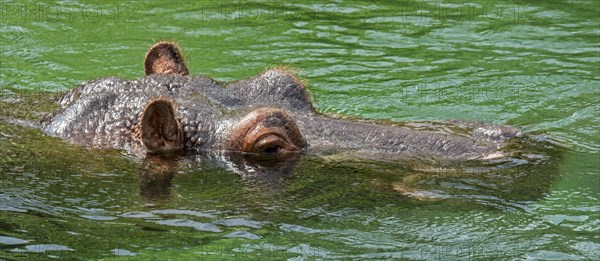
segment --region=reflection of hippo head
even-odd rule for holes
[[[350,120],[326,116],[315,112],[307,92],[301,81],[284,69],[271,69],[251,78],[229,83],[219,82],[203,76],[189,76],[181,51],[174,43],[160,42],[150,48],[146,56],[145,67],[146,77],[130,81],[117,78],[106,78],[88,82],[64,95],[60,101],[62,108],[43,123],[47,133],[93,147],[125,149],[140,155],[150,152],[189,148],[208,151],[224,151],[266,156],[274,159],[301,152],[342,152],[374,159],[395,160],[410,156],[456,159],[478,159],[496,157],[504,155],[501,150],[508,139],[520,135],[519,131],[509,127],[465,122],[436,124],[379,124],[362,120]]]

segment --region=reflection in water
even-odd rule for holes
[[[543,198],[558,175],[558,165],[560,161],[560,150],[549,141],[528,139],[516,140],[510,146],[511,156],[483,161],[477,160],[458,162],[433,162],[411,159],[395,162],[381,162],[357,159],[347,155],[316,156],[312,155],[290,154],[283,157],[264,156],[232,152],[223,153],[217,152],[189,151],[185,154],[171,155],[147,155],[140,169],[139,182],[139,190],[142,197],[149,200],[169,199],[172,180],[177,170],[188,170],[195,173],[210,172],[210,169],[223,169],[238,174],[245,197],[259,205],[284,204],[293,205],[304,202],[314,202],[305,207],[321,207],[322,201],[313,199],[334,197],[327,200],[327,205],[333,208],[346,206],[352,200],[356,199],[355,206],[365,207],[395,203],[414,199],[428,201],[448,200],[464,202],[478,202],[483,205],[498,208],[519,208],[522,203]],[[206,191],[222,185],[217,181],[205,180],[196,186],[195,191]],[[360,201],[370,198],[374,201],[364,205]],[[272,202],[279,197],[281,202]],[[356,195],[364,195],[357,199]],[[209,178],[214,176],[202,176]]]
[[[295,172],[299,162],[302,158],[302,155],[298,153],[289,153],[279,158],[269,155],[257,155],[237,153],[227,153],[225,158],[231,163],[228,169],[240,175],[245,185],[245,190],[253,196],[261,195],[268,199],[269,195],[280,193],[284,189],[286,185],[285,181],[291,177]]]
[[[144,159],[140,168],[139,181],[139,190],[142,197],[149,200],[167,199],[170,195],[171,183],[177,167],[181,163],[187,163],[193,166],[199,163],[217,163],[217,165],[225,166],[229,170],[239,174],[241,178],[252,183],[260,183],[268,185],[270,187],[282,187],[283,177],[292,174],[302,156],[297,153],[289,153],[282,156],[262,155],[257,155],[234,152],[221,153],[217,152],[199,152],[187,155],[177,154],[171,154],[167,155],[157,154],[148,154]]]
[[[157,199],[164,199],[169,198],[171,182],[174,175],[175,161],[176,157],[169,155],[150,155],[149,153],[143,161],[139,174],[139,190],[141,196],[150,200]]]
[[[386,185],[391,184],[392,189],[405,196],[422,200],[434,200],[447,199],[464,200],[498,208],[521,208],[521,204],[541,199],[546,196],[558,176],[562,155],[562,151],[555,141],[546,139],[542,136],[530,135],[525,137],[511,140],[505,151],[509,152],[509,156],[482,161],[476,160],[445,164],[413,164],[406,174],[393,181],[389,181]],[[383,184],[377,178],[375,184]]]

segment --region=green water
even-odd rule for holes
[[[0,137],[0,259],[106,259],[205,260],[456,259],[516,259],[571,260],[600,258],[600,141],[600,1],[475,1],[386,1],[381,3],[354,1],[315,1],[293,4],[248,1],[232,4],[192,1],[155,1],[110,3],[102,1],[21,2],[5,1],[0,2],[0,76],[1,92]],[[316,107],[323,112],[397,121],[465,119],[515,126],[529,132],[544,133],[565,146],[561,149],[535,149],[548,158],[493,170],[474,172],[435,171],[435,166],[415,171],[399,163],[369,162],[332,157],[303,156],[286,175],[258,177],[241,175],[227,160],[205,154],[176,159],[169,188],[154,188],[161,193],[146,193],[144,174],[152,164],[122,152],[89,150],[43,135],[35,126],[36,120],[57,107],[51,104],[57,92],[68,90],[87,80],[113,75],[133,80],[143,74],[143,57],[148,47],[160,39],[175,39],[183,46],[191,73],[221,80],[234,80],[252,76],[271,66],[288,65],[301,69]],[[419,197],[399,191],[398,184],[405,184],[432,197]]]

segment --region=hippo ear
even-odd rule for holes
[[[159,42],[150,48],[145,58],[145,75],[156,74],[172,74],[189,75],[188,70],[185,64],[180,48],[174,42]]]
[[[151,151],[164,150],[169,150],[182,148],[182,131],[179,123],[175,115],[174,103],[167,99],[157,99],[150,102],[146,107],[143,113],[141,121],[141,139],[146,148]]]

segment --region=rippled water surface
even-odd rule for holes
[[[290,260],[371,259],[514,259],[575,260],[600,258],[599,114],[600,94],[600,1],[388,1],[384,3],[352,1],[314,1],[295,4],[251,1],[232,3],[186,1],[105,2],[71,1],[46,2],[1,1],[0,6],[0,109],[0,257],[9,260],[26,258],[123,259]],[[140,159],[120,151],[91,150],[46,136],[35,127],[42,116],[58,107],[51,102],[60,93],[88,80],[112,75],[132,80],[143,75],[143,59],[146,49],[159,39],[176,39],[184,49],[191,73],[226,81],[252,76],[269,67],[287,65],[300,69],[314,103],[320,111],[388,121],[418,121],[463,119],[510,125],[538,134],[544,134],[554,142],[531,145],[531,153],[503,162],[478,162],[452,169],[439,166],[357,160],[344,156],[305,155],[286,166],[274,166],[266,171],[236,158],[218,154],[192,154],[169,159],[155,158]]]

